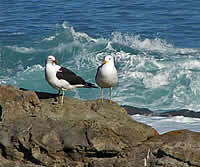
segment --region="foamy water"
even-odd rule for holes
[[[139,115],[133,115],[132,118],[137,121],[148,125],[154,128],[161,134],[171,131],[176,130],[187,129],[191,131],[200,132],[200,119],[198,118],[191,118],[182,116],[166,117],[147,116],[141,115],[137,114]]]
[[[183,48],[177,48],[171,44],[167,43],[164,39],[156,38],[152,39],[142,38],[138,35],[124,34],[120,32],[113,32],[111,38],[94,38],[85,33],[75,31],[74,27],[70,26],[66,21],[62,24],[58,25],[55,34],[50,34],[49,37],[45,37],[32,46],[28,46],[8,45],[2,48],[1,60],[4,52],[11,56],[13,54],[17,56],[13,59],[8,56],[0,68],[3,71],[0,77],[0,83],[15,85],[19,87],[23,87],[28,89],[35,90],[55,92],[55,90],[48,86],[44,78],[44,72],[45,60],[48,55],[54,55],[58,59],[60,64],[75,72],[89,82],[95,82],[96,70],[101,63],[105,55],[112,55],[115,59],[115,63],[118,71],[119,81],[117,85],[113,90],[113,100],[123,105],[128,105],[147,108],[154,110],[188,109],[198,111],[200,107],[200,88],[199,90],[200,64],[199,57],[200,53],[199,49]],[[93,90],[89,93],[85,94],[86,90],[80,89],[77,94],[72,92],[67,95],[79,97],[82,99],[95,99],[99,98],[99,90]],[[106,89],[106,96],[108,92]]]

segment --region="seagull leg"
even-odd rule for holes
[[[103,88],[102,87],[101,90],[101,100],[103,104],[104,92]]]
[[[112,99],[111,101],[112,97],[112,87],[110,87],[110,103],[112,103]]]
[[[60,90],[58,90],[58,94],[56,98],[56,101],[59,102],[60,92]]]
[[[60,97],[61,93],[61,90],[59,88],[57,96],[55,98],[55,104],[58,104],[59,102]]]
[[[53,104],[58,104],[59,102],[60,90],[58,90],[58,95],[57,93],[54,97],[54,102],[51,103]]]
[[[58,95],[59,97],[61,94],[61,90],[59,88]]]
[[[62,90],[63,92],[62,93],[61,104],[65,103],[64,102],[64,93],[65,95],[64,90]]]

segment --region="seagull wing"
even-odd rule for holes
[[[95,79],[97,79],[98,74],[100,69],[102,68],[103,64],[98,67]]]
[[[57,73],[56,76],[58,79],[62,79],[67,81],[68,82],[72,85],[81,84],[85,85],[86,83],[81,77],[76,75],[75,73],[68,69],[63,67],[61,67]]]

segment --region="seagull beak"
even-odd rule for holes
[[[56,60],[53,61],[55,62],[53,63],[58,64],[58,61]]]
[[[102,64],[106,64],[107,62],[105,59]]]

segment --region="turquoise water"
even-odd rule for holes
[[[40,2],[19,0],[0,3],[0,73],[0,84],[8,84],[28,89],[55,93],[56,91],[48,85],[44,77],[45,58],[49,55],[54,55],[62,66],[65,66],[84,78],[88,82],[95,82],[95,78],[97,67],[101,64],[103,57],[109,54],[114,57],[119,76],[119,81],[117,85],[113,90],[113,100],[124,105],[130,105],[138,107],[145,107],[156,111],[187,108],[192,110],[199,111],[200,101],[200,83],[199,79],[200,75],[200,33],[199,29],[200,25],[200,1],[167,1],[165,0],[161,2],[156,0],[151,2],[144,0],[137,2],[127,1],[122,3],[121,1],[75,1],[55,1],[49,0],[44,2]],[[66,93],[67,96],[83,99],[96,99],[100,97],[100,89],[76,89]],[[108,97],[108,90],[104,94]]]

